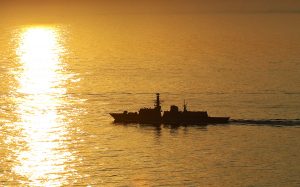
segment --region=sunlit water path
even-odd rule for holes
[[[78,162],[76,156],[70,151],[69,146],[73,130],[69,123],[71,119],[70,114],[67,117],[66,111],[70,112],[71,103],[75,100],[70,96],[66,96],[66,86],[71,80],[73,75],[65,70],[66,65],[63,61],[67,51],[63,45],[62,30],[58,27],[48,27],[39,26],[35,27],[24,27],[19,29],[17,33],[18,45],[16,49],[16,54],[18,61],[17,68],[11,73],[15,76],[16,84],[12,86],[11,94],[13,98],[14,112],[17,119],[14,123],[7,125],[9,130],[17,133],[9,137],[4,141],[8,145],[12,144],[12,149],[11,158],[14,164],[11,169],[12,173],[26,179],[26,181],[20,182],[30,186],[58,186],[70,184],[67,179],[71,176],[77,176],[76,169],[73,168],[71,163],[75,161]]]

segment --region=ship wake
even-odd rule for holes
[[[282,126],[299,126],[300,124],[300,119],[232,119],[231,118],[230,123],[235,124],[256,125],[265,125]]]

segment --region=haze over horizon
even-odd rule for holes
[[[46,10],[46,9],[59,12],[65,10],[75,8],[83,9],[87,8],[95,10],[111,12],[125,11],[132,12],[158,12],[162,13],[191,12],[195,13],[208,12],[300,12],[300,1],[294,0],[254,0],[250,1],[242,0],[229,0],[225,1],[221,0],[172,0],[155,1],[147,0],[139,1],[135,0],[125,1],[118,0],[113,2],[105,0],[100,1],[92,0],[76,0],[71,2],[66,0],[59,1],[59,0],[46,1],[28,0],[30,1],[14,0],[11,1],[7,0],[1,1],[1,10],[13,14],[18,10]],[[63,8],[65,9],[58,9]]]
[[[1,1],[0,14],[2,21],[8,20],[12,23],[24,23],[22,24],[32,23],[45,24],[53,22],[72,22],[75,20],[89,21],[94,18],[95,15],[146,15],[156,16],[163,15],[186,14],[208,14],[227,13],[231,14],[235,13],[242,14],[267,13],[276,13],[287,14],[291,13],[296,14],[300,13],[300,1],[294,0],[280,1],[282,0],[256,0],[252,1],[238,0],[230,0],[226,1],[218,0],[187,0],[189,1],[178,0],[170,1],[172,0],[154,1],[149,0],[137,1],[123,1],[119,0],[113,2],[105,0],[100,1],[92,0],[82,1],[84,0],[76,0],[71,2],[66,0],[61,1],[57,0],[50,1],[50,0],[43,1],[31,0],[27,1],[17,0],[6,0]]]

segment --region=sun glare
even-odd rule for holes
[[[58,42],[59,37],[57,33],[54,29],[48,28],[27,28],[24,32],[21,38],[20,46],[17,53],[20,58],[21,65],[23,70],[22,77],[20,80],[20,87],[19,91],[23,93],[38,93],[53,92],[54,87],[57,82],[59,74],[57,72],[62,68],[60,62],[60,57],[63,52],[63,48]]]
[[[14,168],[17,174],[27,177],[32,183],[29,185],[36,186],[59,186],[64,184],[64,178],[57,179],[59,174],[65,172],[64,163],[66,160],[72,158],[69,152],[63,151],[59,151],[64,145],[60,143],[67,132],[66,126],[64,122],[64,116],[57,111],[64,106],[64,102],[61,98],[65,92],[63,68],[61,60],[64,51],[57,28],[39,27],[31,27],[20,32],[19,48],[17,50],[17,55],[19,58],[20,69],[17,75],[19,85],[16,91],[18,95],[17,100],[17,113],[20,119],[17,125],[22,129],[22,133],[24,137],[26,150],[21,150],[18,159],[20,164]]]

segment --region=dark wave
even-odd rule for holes
[[[296,126],[300,125],[300,119],[256,119],[231,119],[230,122],[233,123],[245,124],[256,125],[263,125],[286,126]]]

